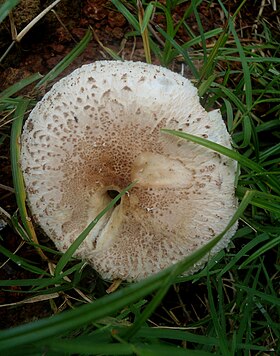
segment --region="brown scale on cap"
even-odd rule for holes
[[[55,243],[58,249],[64,252],[90,222],[104,209],[114,196],[136,179],[137,184],[108,212],[103,216],[77,251],[76,256],[88,260],[106,280],[119,278],[131,281],[139,280],[177,262],[206,243],[225,228],[237,208],[237,201],[234,195],[234,179],[236,172],[236,163],[201,146],[161,132],[161,127],[184,131],[209,139],[230,148],[230,138],[219,111],[208,113],[201,107],[196,89],[187,79],[164,68],[137,62],[100,61],[82,67],[57,83],[36,106],[26,122],[22,136],[22,165],[30,207],[35,219]],[[226,246],[236,229],[236,224],[214,249],[212,254]],[[187,273],[192,273],[205,263],[205,259]]]

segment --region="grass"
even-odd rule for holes
[[[222,251],[210,261],[204,269],[192,276],[180,275],[214,245],[221,236],[190,257],[157,275],[135,284],[124,284],[115,292],[106,296],[107,283],[94,276],[93,288],[89,282],[93,272],[82,262],[72,259],[73,252],[89,231],[84,231],[66,253],[62,256],[48,244],[38,243],[39,230],[33,226],[26,207],[24,185],[18,164],[20,144],[19,139],[23,120],[35,102],[34,97],[63,71],[87,46],[92,38],[90,29],[75,48],[49,73],[43,77],[36,74],[13,85],[0,94],[0,150],[10,143],[13,180],[17,205],[12,216],[7,211],[4,198],[0,200],[1,216],[10,226],[19,241],[17,251],[11,251],[4,246],[7,238],[0,230],[0,251],[5,258],[0,270],[9,262],[26,273],[26,278],[0,280],[0,285],[8,294],[18,287],[26,298],[11,305],[1,306],[8,311],[13,307],[21,308],[22,303],[39,303],[47,300],[54,316],[0,331],[0,350],[10,355],[33,355],[37,354],[56,355],[84,354],[97,355],[209,355],[215,353],[219,355],[276,355],[280,353],[279,251],[280,221],[280,118],[280,53],[277,30],[270,28],[268,19],[258,7],[258,30],[253,37],[242,35],[243,28],[239,27],[246,12],[246,0],[228,14],[227,2],[187,1],[145,2],[112,0],[112,7],[123,14],[131,26],[127,38],[136,37],[142,38],[146,60],[152,62],[156,59],[164,66],[172,66],[176,61],[189,66],[203,104],[207,109],[219,107],[232,136],[234,151],[183,132],[164,131],[204,146],[236,160],[240,168],[240,175],[236,184],[236,193],[240,200],[240,206],[231,223],[239,219],[239,227],[229,251]],[[204,29],[202,10],[212,5],[216,12],[224,15],[224,21],[219,28]],[[6,1],[0,9],[1,19],[14,5],[15,1]],[[33,95],[24,96],[19,93],[29,85],[33,85]],[[172,15],[182,6],[186,6],[176,23]],[[25,247],[33,251],[32,258],[23,257],[21,252]],[[166,20],[159,25],[156,21],[159,14]],[[86,229],[93,228],[103,212]],[[188,35],[188,41],[181,41],[181,33]],[[109,204],[114,205],[124,191]],[[115,59],[119,56],[107,48]],[[60,312],[66,305],[68,310]]]

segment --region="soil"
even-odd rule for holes
[[[123,59],[146,61],[141,38],[136,38],[130,35],[132,28],[124,17],[118,13],[110,1],[103,0],[89,1],[73,1],[67,0],[60,3],[31,29],[20,43],[16,43],[2,60],[0,67],[0,91],[37,72],[43,75],[47,73],[68,54],[71,49],[82,39],[90,26],[97,36],[90,43],[85,51],[60,75],[64,76],[83,64],[102,59],[111,59],[104,49],[97,43],[96,38],[105,46],[119,54]],[[48,300],[35,303],[0,308],[1,329],[14,326],[59,312]],[[1,127],[1,132],[7,135],[5,141],[0,146],[0,206],[10,214],[14,214],[16,210],[16,203],[13,188],[9,155],[9,145],[10,123]],[[22,1],[23,5],[15,10],[13,18],[17,28],[18,33],[44,8],[53,1],[39,1]],[[208,6],[208,2],[204,2],[200,7],[200,13],[205,31],[218,27],[224,26],[225,20],[217,5]],[[19,279],[34,278],[33,274],[1,257],[0,279]],[[15,251],[19,246],[21,242],[20,238],[9,226],[4,224],[2,216],[0,228],[0,234],[3,240],[3,246],[10,251]],[[0,292],[0,304],[16,303],[28,297],[24,288],[19,287],[6,288]],[[10,26],[10,19],[6,20],[0,27],[0,56],[2,56],[12,41]],[[47,268],[33,248],[25,244],[17,254],[38,263],[41,268]],[[252,13],[252,9],[245,7],[243,24],[250,37],[257,14]],[[192,296],[200,295],[203,300],[204,288],[198,285],[185,284],[179,287]],[[174,9],[173,18],[176,22],[180,20],[188,5],[186,2]],[[190,317],[177,309],[179,324],[186,325]],[[194,33],[199,34],[195,17],[188,18],[188,25]],[[182,43],[190,39],[185,30],[180,30],[176,40]],[[40,98],[43,93],[34,93],[29,86],[20,94]],[[86,283],[100,283],[94,273],[88,271]],[[161,15],[155,15],[153,22],[165,28],[165,18]],[[202,319],[204,312],[204,307],[201,303],[193,308]],[[166,298],[170,303],[178,294],[171,290]],[[176,322],[168,317],[168,324],[176,326]],[[64,300],[60,296],[56,305],[62,305]],[[231,1],[233,9],[238,5]],[[154,57],[153,63],[159,64]],[[101,293],[105,293],[105,284]],[[167,322],[162,320],[163,324]]]
[[[32,74],[38,72],[44,75],[54,67],[82,38],[90,26],[104,46],[108,47],[124,59],[129,60],[145,60],[142,42],[140,38],[136,38],[129,35],[133,30],[122,14],[118,13],[110,1],[102,0],[88,1],[63,1],[55,7],[55,12],[50,12],[30,30],[20,43],[16,43],[12,49],[2,61],[1,65],[0,82],[3,89]],[[94,38],[85,51],[68,67],[63,76],[72,71],[83,64],[102,59],[112,59],[102,48]],[[38,14],[43,6],[36,6],[32,0],[33,8],[22,5],[13,17],[18,33],[28,24],[32,17]],[[208,8],[204,5],[200,8],[205,30],[223,26],[224,19],[215,8]],[[10,22],[8,18],[0,28],[0,48],[2,55],[11,43]],[[186,3],[176,7],[173,17],[176,24],[181,19],[187,7]],[[165,20],[163,15],[155,15],[152,22],[165,28]],[[188,23],[193,32],[199,34],[195,18],[191,16]],[[178,34],[178,39],[181,43],[186,42],[190,37],[181,29]],[[46,6],[50,3],[46,1],[41,1]],[[159,64],[155,57],[153,63]],[[30,3],[30,0],[26,0],[22,2]]]

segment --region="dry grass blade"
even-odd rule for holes
[[[34,26],[36,24],[54,7],[62,0],[56,0],[45,9],[30,22],[19,34],[17,34],[15,38],[13,38],[14,41],[19,42],[22,40],[22,39]]]
[[[111,49],[108,47],[103,45],[103,44],[100,40],[96,32],[92,29],[91,28],[94,37],[97,42],[104,51],[108,54],[109,54],[109,56],[115,60],[122,60],[122,58],[116,53]]]
[[[24,300],[17,302],[5,304],[1,304],[0,307],[1,308],[5,307],[18,306],[24,304],[33,304],[33,303],[45,301],[60,297],[59,296],[59,293],[51,293],[53,294],[41,295],[36,297],[28,298]]]
[[[38,15],[21,31],[17,35],[17,31],[14,23],[12,14],[10,14],[11,26],[12,38],[13,42],[11,44],[5,52],[0,59],[0,63],[2,62],[9,52],[13,46],[15,42],[20,42],[22,39],[43,17],[61,1],[62,0],[56,0],[45,9]]]
[[[144,50],[147,64],[148,63],[152,63],[151,56],[151,54],[149,42],[149,34],[148,29],[146,24],[143,28],[143,21],[145,16],[145,12],[143,7],[142,4],[141,0],[137,0],[138,15],[139,23],[141,31],[141,37],[142,35]],[[151,7],[147,7],[147,10],[151,8],[152,9]]]

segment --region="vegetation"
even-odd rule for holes
[[[35,103],[36,94],[50,83],[85,49],[93,36],[90,28],[82,40],[50,73],[43,77],[37,73],[13,85],[0,93],[0,150],[10,142],[10,156],[17,207],[12,216],[8,213],[3,199],[0,208],[2,222],[6,221],[16,234],[19,244],[17,251],[9,251],[5,246],[5,228],[1,232],[0,252],[6,257],[0,271],[8,261],[16,264],[32,278],[0,280],[0,285],[6,292],[21,286],[21,292],[26,294],[25,301],[14,303],[17,308],[23,303],[38,303],[48,299],[54,316],[0,331],[0,350],[10,355],[69,355],[74,354],[97,355],[191,355],[249,355],[280,354],[280,303],[279,299],[280,285],[280,142],[280,52],[277,29],[270,27],[259,2],[255,3],[258,29],[249,40],[243,37],[240,23],[247,1],[242,1],[239,6],[229,10],[225,1],[169,0],[164,2],[111,0],[112,6],[126,17],[132,28],[127,38],[142,37],[147,63],[157,59],[164,67],[179,63],[189,67],[205,108],[220,108],[233,139],[234,151],[186,133],[169,132],[235,159],[239,163],[240,174],[236,182],[236,193],[240,200],[240,205],[228,228],[239,218],[239,227],[229,251],[222,251],[210,261],[203,270],[192,276],[182,277],[182,273],[217,243],[221,236],[190,257],[157,275],[135,284],[128,285],[124,283],[113,293],[106,295],[108,284],[94,275],[94,283],[90,283],[92,272],[83,262],[72,259],[73,252],[85,237],[88,230],[83,232],[63,257],[47,244],[39,244],[36,236],[41,234],[33,226],[26,206],[24,184],[19,165],[20,137],[23,120]],[[224,19],[223,27],[204,29],[200,11],[203,4],[209,11],[212,5],[218,8]],[[0,21],[4,19],[16,2],[6,0],[0,8]],[[23,258],[20,251],[27,246],[34,251],[34,259]],[[179,20],[172,16],[182,4],[188,4]],[[191,17],[196,19],[197,33],[188,24]],[[20,95],[20,90],[31,85],[30,95]],[[156,21],[158,14],[164,19],[165,26],[159,26]],[[181,42],[180,33],[188,34],[189,41]],[[118,54],[103,46],[109,55],[118,58]],[[94,228],[103,211],[87,229]],[[68,306],[69,310],[60,312],[59,305]],[[109,204],[115,205],[123,191]],[[3,305],[7,313],[14,305]]]

